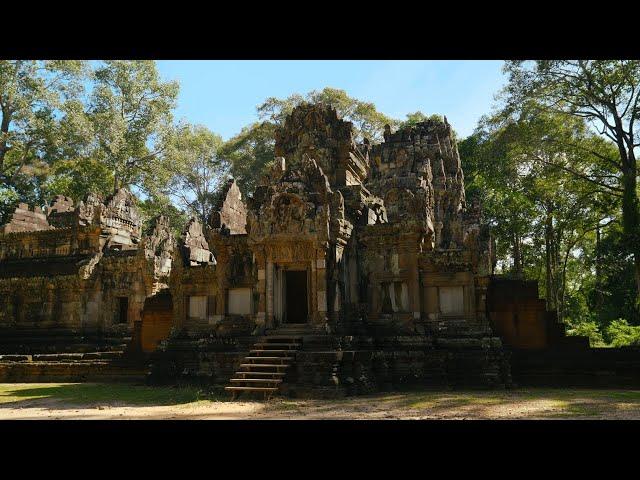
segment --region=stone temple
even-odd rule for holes
[[[296,108],[277,133],[274,164],[250,198],[245,199],[232,179],[221,190],[213,216],[204,225],[192,218],[180,238],[174,238],[165,217],[157,218],[153,230],[145,233],[132,195],[123,188],[104,200],[93,195],[77,203],[59,195],[45,211],[21,204],[0,232],[0,355],[0,376],[47,378],[50,357],[76,359],[77,375],[90,375],[89,360],[113,369],[113,358],[134,358],[155,382],[186,380],[225,385],[234,393],[246,391],[333,394],[358,393],[404,385],[500,386],[511,383],[509,359],[502,340],[524,348],[546,345],[563,334],[537,297],[537,288],[494,278],[493,241],[478,204],[467,204],[461,163],[451,126],[445,121],[431,120],[393,132],[387,127],[382,144],[356,143],[352,124],[339,118],[331,107],[305,104]]]

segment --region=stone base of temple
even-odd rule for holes
[[[120,382],[143,383],[148,372],[146,358],[130,355],[117,351],[103,352],[54,354],[14,355],[0,355],[0,382],[14,383],[57,382]]]
[[[34,327],[0,327],[0,355],[7,354],[38,354],[102,352],[127,350],[132,341],[132,332],[128,324],[114,327],[107,331],[91,329],[47,328],[42,326]]]
[[[100,331],[93,329],[79,329],[30,327],[10,328],[0,329],[0,382],[81,382],[90,381],[107,382],[111,381],[144,382],[147,374],[147,357],[132,349],[132,333],[128,325],[121,325],[112,328],[108,331]]]
[[[508,359],[498,338],[488,337],[472,337],[402,336],[375,337],[327,335],[306,335],[298,337],[303,345],[293,354],[295,358],[279,389],[279,394],[294,397],[337,397],[413,387],[430,388],[503,388],[512,385]],[[165,341],[153,355],[149,379],[151,383],[161,384],[182,382],[215,385],[226,385],[248,356],[254,344],[262,342],[266,337],[250,337],[236,338],[204,337],[184,332]]]

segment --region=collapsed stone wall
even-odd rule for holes
[[[48,223],[46,215],[39,206],[32,207],[31,209],[27,203],[20,203],[15,210],[9,222],[1,227],[0,228],[0,233],[5,234],[16,232],[23,232],[48,230],[52,228]]]
[[[103,201],[95,195],[89,195],[74,208],[72,199],[58,195],[45,210],[46,214],[36,207],[30,217],[24,215],[24,205],[19,205],[0,237],[0,325],[9,328],[92,330],[110,330],[128,333],[134,321],[138,320],[144,300],[170,272],[170,261],[175,242],[166,219],[160,217],[151,236],[143,239],[141,233],[142,219],[135,205],[135,200],[129,191],[121,189]],[[36,219],[38,223],[24,221],[26,217]]]

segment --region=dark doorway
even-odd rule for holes
[[[128,297],[118,297],[118,306],[117,319],[117,323],[122,324],[128,322]]]
[[[286,271],[286,312],[284,322],[289,324],[294,323],[306,323],[308,314],[307,281],[307,271]]]

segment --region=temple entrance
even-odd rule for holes
[[[288,270],[284,272],[285,294],[284,323],[289,324],[295,324],[306,323],[308,318],[308,306],[307,283],[307,271],[300,271]]]
[[[118,308],[117,312],[116,323],[121,324],[126,324],[128,321],[129,299],[128,297],[118,297]]]

